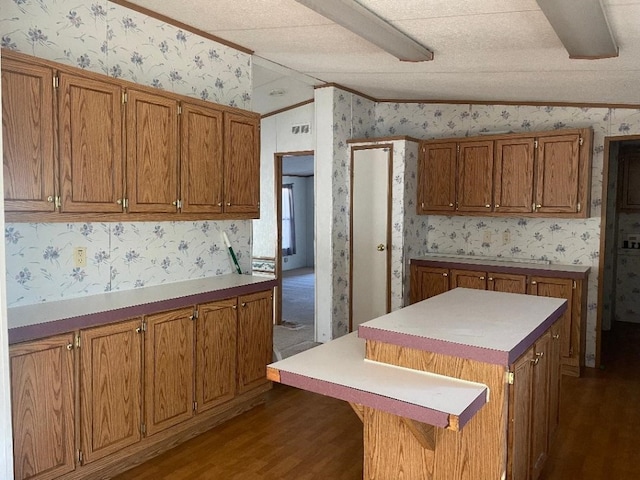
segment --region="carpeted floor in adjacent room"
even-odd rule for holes
[[[315,286],[315,273],[313,268],[303,268],[284,271],[282,281],[282,325],[274,325],[274,355],[275,359],[285,358],[318,345],[314,340],[315,316],[314,310]]]

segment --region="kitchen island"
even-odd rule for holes
[[[377,479],[536,479],[540,473],[558,420],[559,386],[559,320],[568,304],[562,299],[458,288],[362,324],[355,333],[270,365],[267,371],[271,380],[349,401],[363,422],[364,434],[364,479]]]

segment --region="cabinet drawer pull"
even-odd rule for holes
[[[544,356],[544,352],[537,352],[536,355],[538,358],[542,358]]]
[[[540,359],[541,358],[537,357],[533,359],[532,358],[531,362],[534,366],[538,364]]]
[[[558,340],[560,338],[560,334],[554,334],[552,337],[553,339]]]

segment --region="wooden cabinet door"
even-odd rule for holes
[[[532,347],[515,362],[511,369],[514,376],[513,385],[509,385],[509,405],[508,442],[508,479],[513,480],[528,480],[530,471],[530,449],[532,386],[532,370],[534,358],[534,352]]]
[[[148,436],[166,429],[192,417],[193,413],[194,335],[193,308],[187,308],[146,316],[145,361],[145,418],[146,432]]]
[[[75,419],[74,395],[75,385],[73,372],[74,358],[73,344],[75,339],[71,333],[32,342],[13,345],[9,348],[12,412],[14,468],[15,479],[52,479],[75,469],[75,435],[74,431]]]
[[[491,212],[493,203],[493,178],[494,158],[493,151],[494,145],[493,141],[471,141],[459,143],[458,169],[457,178],[458,182],[457,189],[457,212]]]
[[[259,118],[226,112],[224,116],[224,212],[229,213],[247,213],[259,215],[260,185]]]
[[[621,180],[622,190],[621,209],[635,211],[640,210],[640,153],[625,154],[620,157],[622,165],[622,176]]]
[[[415,303],[445,292],[449,290],[449,270],[446,268],[440,268],[421,266],[411,266],[410,275],[410,303]]]
[[[55,208],[55,198],[54,113],[53,78],[55,73],[49,68],[27,64],[3,57],[1,74],[2,92],[2,122],[4,189],[5,211],[42,212],[53,212]]]
[[[196,363],[196,393],[197,411],[201,412],[232,399],[235,395],[236,381],[237,308],[237,298],[200,305],[198,309],[196,348],[197,352]]]
[[[271,291],[267,291],[238,297],[238,331],[237,354],[238,376],[238,393],[243,393],[267,382],[266,373],[266,365],[272,362],[273,354],[272,332],[273,324],[273,304]]]
[[[531,213],[533,208],[534,164],[534,138],[517,138],[513,139],[495,140],[494,211],[504,213]]]
[[[548,455],[549,387],[549,374],[551,342],[551,334],[549,330],[537,340],[534,346],[534,358],[532,382],[532,403],[531,426],[531,480],[537,480],[540,476]]]
[[[578,213],[579,192],[580,134],[575,134],[539,137],[538,142],[536,165],[535,211],[539,213]]]
[[[181,135],[181,189],[182,211],[188,213],[223,213],[223,111],[182,102],[182,109],[180,125]]]
[[[122,134],[122,93],[120,85],[61,73],[59,79],[59,123],[61,187],[61,212],[88,212],[97,213],[122,212],[124,195],[124,175]]]
[[[561,327],[561,353],[562,357],[570,357],[573,355],[572,328],[573,317],[572,313],[573,295],[573,280],[564,278],[558,278],[531,276],[528,294],[557,298],[563,298],[567,299],[567,309],[559,320]]]
[[[456,192],[456,175],[457,145],[454,141],[446,143],[426,143],[422,145],[418,169],[418,199],[417,204],[418,214],[434,212],[451,212],[455,210]]]
[[[173,99],[136,90],[128,90],[126,109],[127,135],[127,188],[128,210],[133,213],[169,213],[177,211],[178,201],[179,174],[178,167],[178,102]]]
[[[487,289],[489,290],[508,293],[513,293],[526,294],[527,290],[526,275],[517,275],[501,273],[487,273]]]
[[[81,419],[81,447],[84,465],[141,441],[142,345],[141,319],[136,319],[81,331],[80,368],[81,390],[80,397]]]
[[[484,272],[465,270],[451,269],[450,274],[451,278],[450,282],[452,289],[458,287],[485,290],[487,287],[487,274]]]
[[[557,321],[551,326],[551,338],[549,350],[549,424],[548,428],[549,434],[549,444],[555,436],[559,423],[560,413],[560,402],[561,370],[560,363],[561,355],[560,351],[561,343],[561,323]]]

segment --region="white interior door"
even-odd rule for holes
[[[385,314],[389,312],[389,244],[389,208],[390,150],[386,148],[353,150],[351,194],[352,198],[351,223],[351,257],[352,261],[351,282],[351,322],[353,331],[362,323]]]

